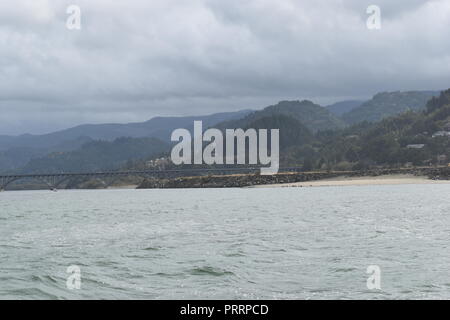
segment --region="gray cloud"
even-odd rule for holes
[[[310,98],[322,104],[351,97],[367,97],[379,91],[390,90],[443,89],[450,85],[450,2],[446,0],[425,1],[411,0],[390,1],[330,0],[301,1],[297,0],[227,0],[167,0],[93,1],[7,0],[0,3],[0,133],[44,132],[86,122],[118,122],[141,121],[157,115],[181,115],[209,113],[261,107],[279,100]],[[79,5],[82,12],[82,28],[79,32],[66,30],[66,7],[71,4]],[[375,31],[366,29],[366,8],[371,4],[378,4],[382,11],[382,30]]]

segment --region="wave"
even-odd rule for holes
[[[197,275],[201,276],[206,275],[219,277],[222,276],[227,276],[234,275],[234,273],[230,271],[225,270],[208,266],[203,266],[205,267],[199,267],[189,270],[189,274],[193,275]]]

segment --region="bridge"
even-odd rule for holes
[[[50,190],[56,190],[64,183],[74,179],[102,179],[106,187],[111,185],[122,177],[138,177],[143,179],[150,178],[168,178],[212,174],[244,174],[259,173],[260,167],[236,167],[234,168],[209,168],[187,169],[157,170],[127,171],[115,171],[93,172],[59,173],[35,174],[0,175],[0,191],[4,191],[9,185],[20,180],[31,180],[43,182]],[[280,168],[279,172],[296,172],[302,169],[294,166],[290,168]],[[104,180],[109,180],[108,182]]]

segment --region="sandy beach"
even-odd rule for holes
[[[280,187],[314,187],[337,186],[356,186],[379,185],[392,185],[415,184],[450,184],[450,180],[432,180],[425,176],[417,176],[410,174],[399,174],[397,175],[386,175],[370,177],[350,177],[344,176],[327,179],[311,181],[280,184],[270,184],[253,186],[251,187],[257,188]]]
[[[136,184],[131,184],[129,185],[122,185],[114,186],[110,186],[106,189],[113,189],[111,190],[120,189],[135,189],[139,186]]]

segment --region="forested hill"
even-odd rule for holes
[[[371,100],[365,102],[358,107],[342,115],[342,119],[348,124],[353,124],[364,121],[373,122],[379,121],[390,116],[393,116],[405,112],[409,110],[414,111],[424,110],[427,103],[432,97],[439,95],[439,92],[435,91],[414,91],[402,92],[399,91],[395,92],[385,92],[376,94]]]
[[[290,117],[297,120],[303,125],[307,127],[310,131],[315,132],[322,130],[327,130],[345,127],[343,121],[338,118],[325,108],[306,100],[301,101],[282,101],[275,105],[269,106],[261,110],[253,112],[241,119],[222,122],[216,126],[220,128],[244,128],[249,127],[249,124],[261,118],[283,115]]]
[[[128,161],[155,157],[170,150],[170,145],[167,143],[155,138],[119,138],[111,142],[109,141],[95,141],[87,143],[77,150],[68,152],[58,152],[52,153],[43,157],[33,159],[24,167],[19,171],[22,173],[51,173],[74,172],[92,172],[104,170],[111,170],[120,168],[126,165]]]
[[[260,118],[254,121],[249,123],[245,129],[252,128],[257,130],[262,129],[279,129],[279,145],[281,150],[285,150],[290,147],[297,144],[300,141],[304,143],[309,143],[313,141],[314,137],[311,131],[305,126],[296,119],[285,115],[279,114]],[[270,141],[270,130],[269,132],[269,143]]]
[[[443,92],[438,96],[428,101],[425,110],[416,112],[411,111],[374,123],[361,123],[343,130],[324,133],[317,136],[317,147],[310,160],[317,167],[333,167],[360,168],[373,165],[394,166],[399,166],[411,163],[415,165],[446,164],[450,158],[450,137],[445,133],[450,134],[450,89]]]

